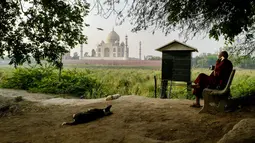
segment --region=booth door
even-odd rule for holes
[[[174,57],[168,54],[163,54],[162,63],[162,80],[172,80],[173,69],[173,65]]]

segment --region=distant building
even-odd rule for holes
[[[121,60],[125,60],[129,59],[129,49],[127,43],[128,45],[128,38],[129,37],[125,36],[125,43],[123,42],[120,43],[120,37],[113,29],[108,35],[105,42],[103,41],[101,41],[100,45],[99,43],[95,49],[92,49],[92,52],[91,57],[85,57],[83,58],[90,59],[109,59],[114,60],[112,59]]]

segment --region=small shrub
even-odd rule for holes
[[[93,89],[97,88],[99,83],[97,83],[96,79],[91,78],[87,73],[80,72],[75,70],[64,70],[62,73],[61,79],[59,82],[57,71],[52,68],[48,68],[46,69],[42,67],[38,68],[33,67],[31,68],[20,68],[14,71],[13,75],[10,77],[5,78],[1,83],[1,87],[6,88],[10,88],[28,90],[32,92],[52,93],[53,94],[68,94],[78,96],[82,95],[87,96],[91,95],[93,90]]]

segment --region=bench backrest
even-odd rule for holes
[[[230,75],[226,86],[224,90],[229,90],[233,80],[235,73],[235,71],[237,70],[233,69]]]

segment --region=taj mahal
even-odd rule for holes
[[[128,37],[126,34],[125,39],[125,43],[124,41],[120,41],[120,37],[112,28],[112,30],[108,35],[106,38],[106,42],[102,40],[99,44],[97,44],[95,48],[92,49],[91,54],[92,55],[88,55],[88,53],[83,54],[83,44],[80,45],[80,53],[79,55],[76,51],[75,55],[79,57],[78,59],[89,59],[94,60],[92,59],[99,60],[97,59],[110,60],[128,60],[129,58],[128,38]],[[70,52],[62,56],[64,57],[62,58],[67,60],[73,58],[70,56]]]
[[[108,35],[105,42],[102,40],[100,44],[97,45],[96,49],[92,49],[92,52],[91,57],[107,59],[121,59],[125,60],[128,59],[129,55],[128,41],[128,37],[126,35],[125,38],[125,44],[122,40],[122,42],[120,42],[120,37],[113,29]]]

